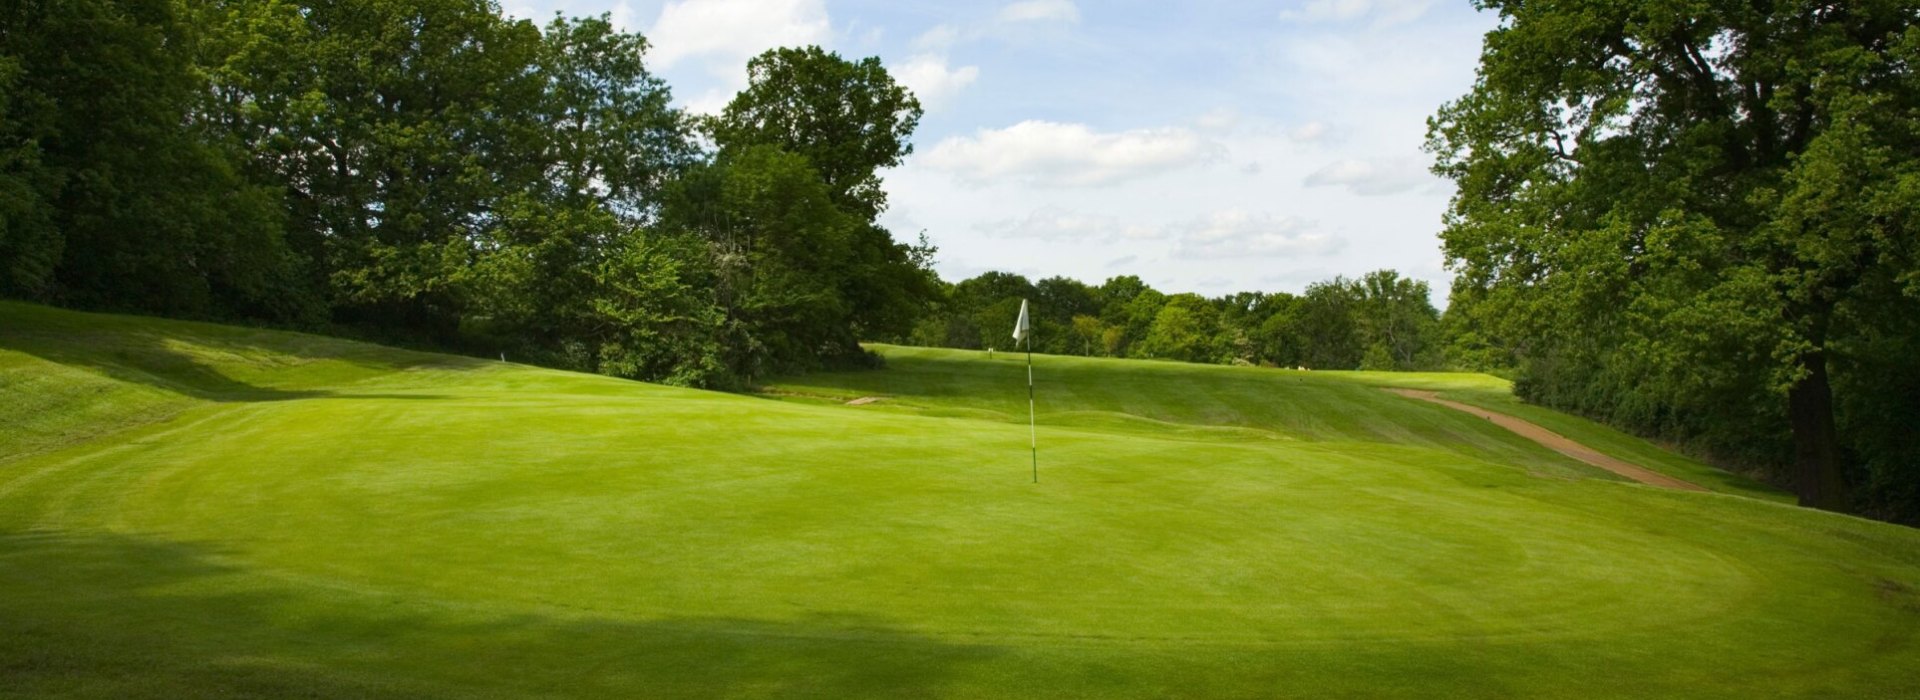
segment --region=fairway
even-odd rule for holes
[[[1571,416],[1517,404],[1501,380],[1481,375],[1315,372],[1037,356],[1040,484],[1029,483],[1024,356],[880,346],[886,369],[780,379],[756,396],[696,391],[280,332],[63,311],[0,301],[0,697],[1090,697],[1912,697],[1920,693],[1920,531],[1786,505],[1783,494]],[[1630,483],[1462,412],[1380,390],[1400,386],[1520,416],[1606,453],[1712,490],[1688,493]]]

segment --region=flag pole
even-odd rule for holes
[[[1016,342],[1016,348],[1019,341],[1026,341],[1029,397],[1030,449],[1032,457],[1033,483],[1038,484],[1037,455],[1037,435],[1033,372],[1031,327],[1027,300],[1022,298],[1019,312],[1012,335]]]
[[[1033,483],[1037,484],[1038,480],[1037,467],[1037,429],[1035,421],[1035,412],[1034,389],[1032,361],[1032,347],[1031,332],[1029,331],[1026,338],[1029,387],[1030,421],[1030,447],[1032,458]]]

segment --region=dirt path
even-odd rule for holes
[[[1438,404],[1487,419],[1497,425],[1572,458],[1645,484],[1673,489],[1693,491],[1708,491],[1701,486],[1659,473],[1594,450],[1533,423],[1475,406],[1439,398],[1435,392],[1409,389],[1387,389],[1397,394]]]

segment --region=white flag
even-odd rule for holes
[[[1027,301],[1023,299],[1018,318],[1012,336],[1017,341],[1026,340],[1030,330]]]

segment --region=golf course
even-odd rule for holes
[[[1037,355],[1038,481],[1029,464],[1025,355],[879,346],[885,368],[773,380],[751,395],[699,391],[284,332],[71,311],[0,302],[0,697],[164,698],[295,697],[1470,697],[1902,698],[1920,695],[1920,530],[1792,506],[1790,496],[1578,418],[1519,403],[1501,379],[1475,374],[1319,372]],[[1689,491],[1639,484],[1565,456],[1474,415],[1386,390],[1416,389],[1525,420],[1604,453],[1705,489]]]

